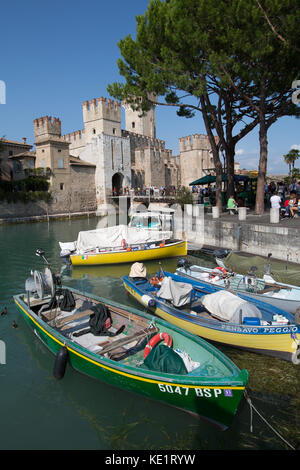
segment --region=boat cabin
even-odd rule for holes
[[[128,223],[129,227],[163,231],[174,231],[174,209],[164,208],[163,209],[151,210],[140,212],[134,212],[131,217],[129,224]]]

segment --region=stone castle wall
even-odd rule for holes
[[[181,185],[188,187],[190,183],[196,179],[203,177],[206,174],[204,170],[213,169],[214,167],[211,151],[211,147],[209,141],[208,136],[201,134],[195,134],[189,136],[183,137],[179,139],[180,153],[180,163]]]

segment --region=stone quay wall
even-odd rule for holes
[[[291,262],[300,263],[300,231],[294,228],[271,225],[246,223],[242,221],[238,222],[230,222],[205,218],[205,222],[203,230],[203,245],[219,248],[224,248],[250,253],[254,255],[267,256],[272,252],[272,257],[282,260],[288,260]],[[187,239],[193,241],[192,236],[187,233]]]

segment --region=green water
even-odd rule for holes
[[[138,307],[134,300],[128,297],[122,285],[121,277],[129,272],[129,266],[93,267],[64,269],[64,264],[60,257],[58,241],[71,241],[77,238],[78,231],[94,229],[98,222],[96,218],[71,221],[53,221],[49,223],[42,223],[0,226],[0,253],[1,259],[0,282],[0,312],[6,306],[9,314],[0,317],[0,338],[6,344],[6,364],[0,364],[0,449],[64,449],[135,450],[142,449],[203,450],[230,450],[247,449],[289,450],[298,446],[300,441],[299,428],[299,367],[286,362],[225,347],[220,348],[241,368],[247,368],[250,374],[249,394],[256,409],[253,413],[253,432],[250,432],[251,415],[249,405],[244,401],[230,429],[221,432],[181,411],[109,386],[79,374],[69,367],[62,381],[56,381],[52,375],[54,358],[39,341],[20,316],[12,300],[13,295],[24,291],[24,284],[32,269],[43,270],[43,262],[34,254],[37,248],[43,248],[54,272],[62,272],[64,284]],[[163,260],[163,267],[170,271],[175,271],[177,260]],[[210,257],[197,258],[198,265],[215,266]],[[157,270],[158,262],[146,263],[148,273]],[[18,328],[12,328],[12,321],[17,321]],[[275,434],[268,424],[273,427],[282,438]]]

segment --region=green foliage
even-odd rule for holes
[[[191,117],[196,110],[201,111],[212,149],[217,176],[221,176],[222,170],[219,154],[220,147],[226,154],[228,173],[233,178],[233,164],[235,144],[259,124],[261,154],[259,172],[259,190],[257,194],[263,204],[263,192],[267,161],[267,133],[270,126],[282,116],[300,116],[300,108],[292,103],[292,82],[298,77],[299,69],[298,51],[299,39],[297,18],[300,14],[298,0],[230,0],[167,0],[150,0],[147,11],[136,18],[136,40],[129,35],[118,43],[122,57],[118,62],[119,72],[124,79],[124,83],[114,83],[107,88],[111,95],[130,104],[143,112],[151,108],[151,96],[164,97],[166,101],[158,100],[158,104],[174,106],[179,116]],[[282,41],[275,32],[274,28],[286,37]],[[220,188],[217,182],[217,197],[220,202]],[[216,143],[213,130],[219,139]],[[262,3],[264,10],[259,7]]]
[[[290,175],[293,170],[294,170],[294,166],[295,162],[300,156],[300,151],[297,149],[291,149],[288,153],[283,156],[285,162],[289,165],[289,166]]]
[[[185,187],[181,187],[178,191],[176,196],[175,203],[180,204],[182,208],[183,208],[185,204],[193,204],[193,197],[192,193],[189,188]]]
[[[284,180],[285,183],[290,184],[295,181],[300,181],[300,169],[298,168],[293,168],[290,172],[289,176],[285,177]]]
[[[25,203],[32,202],[40,200],[49,201],[51,196],[49,192],[50,184],[45,178],[37,177],[29,177],[24,179],[12,181],[0,181],[0,201],[15,202],[21,202]]]
[[[48,166],[46,169],[42,167],[38,167],[36,168],[25,168],[24,171],[25,175],[29,177],[31,176],[34,177],[49,178],[51,175],[51,170]]]

